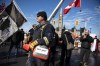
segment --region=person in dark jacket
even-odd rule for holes
[[[32,51],[36,45],[44,45],[50,47],[52,46],[53,36],[54,38],[54,32],[55,32],[54,28],[47,20],[47,15],[45,11],[41,11],[37,13],[37,22],[40,24],[38,24],[36,29],[35,30],[33,34],[32,39],[33,42],[32,43],[31,42],[29,46],[30,50],[27,62],[27,66],[49,66],[49,63],[48,63],[49,57],[48,59],[48,60],[44,60],[38,59],[40,58],[33,57],[32,52],[34,51]]]
[[[49,65],[55,66],[56,54],[56,48],[58,44],[58,40],[59,38],[57,32],[56,34],[56,30],[55,30],[53,42],[52,40],[53,44],[53,46],[51,48],[51,54],[50,58]]]
[[[21,40],[22,39],[18,36],[21,36],[21,30],[19,28],[18,31],[17,31],[10,37],[11,41],[10,47],[8,53],[9,57],[10,55],[12,50],[14,46],[15,46],[15,47],[17,51],[15,54],[16,55],[18,55],[18,48],[20,44]]]
[[[69,43],[70,41],[73,45],[74,44],[74,40],[71,35],[71,33],[67,30],[65,30],[62,35],[62,42],[63,40],[62,45],[61,58],[61,65],[59,66],[64,66],[64,61],[64,59],[66,63],[65,64],[68,65],[69,64],[72,52],[72,48],[71,50],[67,50],[67,42],[66,38],[67,38]],[[66,35],[66,36],[65,37],[65,35]],[[66,58],[65,59],[65,57],[66,57]]]
[[[20,47],[21,49],[23,45],[24,35],[25,33],[23,29],[21,29],[21,31],[20,35],[21,41]]]
[[[33,24],[31,29],[29,31],[30,35],[33,36],[34,31],[36,28],[36,24]]]
[[[92,41],[93,43],[93,38],[89,35],[89,31],[87,29],[84,34],[80,39],[81,43],[81,47],[80,56],[80,66],[85,65],[83,66],[87,66],[88,65],[88,61],[91,50],[90,49]],[[84,63],[83,61],[84,58]]]
[[[28,35],[29,39],[28,43],[32,41],[32,37],[36,28],[37,25],[35,24],[33,24],[31,29],[29,31],[29,37]]]

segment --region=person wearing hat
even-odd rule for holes
[[[27,62],[27,66],[49,66],[48,60],[50,59],[46,60],[40,59],[33,56],[32,54],[35,47],[39,45],[44,45],[50,47],[52,46],[52,44],[54,33],[55,32],[54,27],[50,24],[51,23],[47,21],[47,15],[45,11],[41,11],[37,13],[37,22],[39,23],[36,28],[33,34],[32,39],[32,41],[29,45],[28,43],[29,50],[28,48],[29,54]]]
[[[83,36],[80,37],[81,45],[80,58],[80,66],[83,66],[81,65],[86,66],[88,65],[88,61],[91,50],[90,51],[91,44],[94,40],[93,39],[89,34],[89,32],[90,31],[86,30],[83,35]],[[84,58],[84,62],[83,60]]]
[[[33,36],[34,31],[36,28],[36,24],[33,24],[31,29],[29,31],[30,35]]]
[[[37,25],[35,24],[33,24],[31,29],[29,30],[29,34],[28,39],[29,39],[27,43],[31,42],[32,41],[32,37]]]
[[[62,37],[61,35],[62,40],[61,49],[61,55],[60,62],[60,66],[66,66],[64,65],[69,66],[70,62],[71,55],[72,53],[72,49],[67,49],[68,43],[72,43],[74,46],[74,38],[73,40],[71,33],[66,29],[65,31],[65,27],[62,31]],[[65,60],[65,65],[64,63]]]

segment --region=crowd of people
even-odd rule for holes
[[[73,47],[75,42],[73,41],[78,37],[74,38],[73,37],[70,31],[69,31],[65,29],[66,28],[62,29],[61,37],[58,36],[57,32],[58,30],[53,27],[47,20],[47,15],[45,11],[41,11],[37,13],[37,22],[40,24],[36,25],[37,24],[32,25],[32,27],[29,31],[28,34],[25,34],[23,30],[24,29],[20,29],[10,37],[11,43],[10,47],[8,52],[10,56],[11,51],[13,47],[14,46],[15,46],[17,50],[16,54],[18,54],[18,47],[20,43],[22,48],[23,47],[24,50],[28,51],[28,58],[26,64],[28,66],[50,66],[51,63],[53,65],[51,66],[55,66],[55,60],[56,56],[55,55],[56,51],[56,47],[59,45],[61,48],[60,66],[69,65],[72,52],[72,50],[75,48],[68,49],[68,44],[72,44]],[[91,43],[93,43],[94,39],[97,39],[97,37],[93,38],[89,35],[89,31],[87,30],[86,29],[82,36],[78,38],[80,40],[81,44],[80,59],[80,66],[85,65],[83,66],[87,66],[88,65],[88,61],[91,51]],[[33,54],[34,51],[33,50],[38,46],[46,46],[49,50],[50,48],[50,51],[48,55],[49,55],[47,60],[41,59],[38,57],[34,57]],[[99,48],[96,48],[96,52],[95,54],[97,53],[98,49]],[[97,43],[99,43],[99,40],[97,40]],[[23,46],[24,43],[24,48]]]

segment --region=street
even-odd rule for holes
[[[11,55],[8,59],[7,56],[7,52],[9,48],[9,43],[8,45],[4,45],[1,47],[0,48],[0,66],[25,66],[26,64],[27,58],[27,54],[23,49],[19,49],[19,52],[17,56],[15,54],[15,48],[13,48]],[[72,53],[72,54],[70,62],[70,66],[79,66],[79,51],[81,50],[77,49],[74,49]],[[100,66],[100,52],[97,57],[93,57],[92,53],[91,53],[89,61],[89,65],[87,66]],[[60,59],[59,61],[61,53],[59,47],[56,52],[56,61],[55,62],[56,66],[60,66],[59,65]]]

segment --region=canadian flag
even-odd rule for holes
[[[81,0],[75,0],[67,6],[64,10],[64,14],[67,14],[72,7],[80,7],[81,4]]]
[[[64,10],[64,14],[67,14],[72,7],[74,7],[74,2],[70,3]]]
[[[80,6],[81,8],[81,0],[76,0],[75,3],[75,7],[79,8]]]

